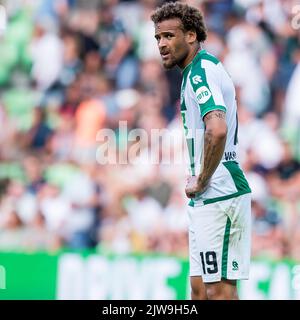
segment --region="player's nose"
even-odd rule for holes
[[[159,40],[158,46],[161,53],[163,53],[161,52],[165,49],[163,48],[166,48],[166,42],[163,38]]]

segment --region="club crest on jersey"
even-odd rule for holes
[[[195,75],[192,79],[193,83],[196,84],[203,82],[202,81],[202,80],[201,76],[197,75]]]
[[[211,96],[212,95],[209,89],[205,86],[202,86],[196,90],[196,95],[198,103],[203,104],[207,102]]]

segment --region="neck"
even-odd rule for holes
[[[202,49],[201,43],[196,43],[198,44],[194,46],[191,50],[186,58],[181,65],[178,66],[182,69],[180,70],[182,70],[191,63],[199,51],[201,49]]]

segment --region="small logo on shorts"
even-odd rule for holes
[[[237,271],[238,269],[238,262],[234,261],[232,261],[232,269],[233,271]]]

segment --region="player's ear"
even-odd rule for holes
[[[195,42],[197,39],[197,35],[195,31],[189,30],[191,31],[187,31],[186,34],[186,36],[187,42],[191,44]]]

